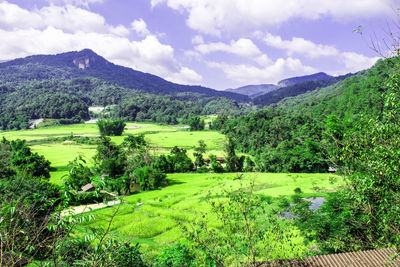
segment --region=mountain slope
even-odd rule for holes
[[[281,87],[285,87],[294,85],[298,83],[314,80],[325,80],[334,78],[333,76],[327,75],[327,74],[323,72],[319,72],[314,74],[303,76],[294,77],[282,80],[279,83],[278,81],[278,86]]]
[[[249,96],[250,98],[254,98],[258,96],[272,91],[278,88],[276,85],[272,84],[261,84],[257,85],[248,85],[241,87],[233,89],[227,89],[224,91],[229,92],[236,93]]]
[[[328,79],[322,80],[314,80],[306,81],[298,83],[285,87],[283,87],[263,95],[257,97],[253,99],[253,103],[260,106],[266,106],[277,103],[285,98],[297,96],[305,93],[311,91],[315,90],[319,88],[323,88],[332,85],[349,77],[354,74],[348,74],[346,75],[340,76]]]
[[[241,102],[248,102],[249,98],[246,96],[229,92],[219,91],[200,86],[192,86],[173,83],[151,74],[145,73],[121,66],[112,63],[88,49],[77,52],[69,52],[56,55],[36,55],[0,63],[0,82],[7,82],[19,80],[66,79],[84,77],[91,77],[100,79],[126,88],[139,90],[150,93],[176,95],[187,92],[198,93],[208,96],[226,97]]]

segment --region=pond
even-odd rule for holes
[[[326,198],[322,197],[312,197],[310,198],[303,198],[303,200],[311,202],[311,204],[309,207],[310,210],[314,211],[318,210],[323,203],[326,202]],[[295,218],[291,212],[283,212],[282,215],[283,218]]]

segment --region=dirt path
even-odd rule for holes
[[[99,208],[110,207],[121,203],[124,202],[120,200],[116,200],[114,201],[110,201],[106,203],[108,204],[102,203],[93,204],[77,206],[70,209],[69,209],[62,211],[61,216],[63,217],[68,215],[71,213],[75,215],[91,211],[92,210],[101,209]]]

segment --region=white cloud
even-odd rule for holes
[[[145,21],[141,18],[137,20],[134,20],[131,24],[131,28],[140,36],[146,36],[150,34],[150,32],[147,28],[147,25]]]
[[[196,35],[196,36],[192,38],[192,44],[198,45],[199,44],[203,44],[204,42],[204,40],[202,36],[200,35]]]
[[[309,74],[317,72],[313,67],[303,65],[299,59],[291,58],[290,57],[285,59],[281,58],[277,59],[274,63],[264,67],[258,67],[250,65],[243,64],[237,65],[233,65],[224,63],[210,62],[207,64],[211,67],[217,68],[223,71],[228,78],[234,81],[239,82],[244,84],[255,83],[276,83],[281,80],[285,78],[294,76],[303,75]]]
[[[100,55],[115,63],[134,68],[138,70],[155,74],[172,81],[177,81],[198,84],[201,80],[201,76],[189,69],[183,66],[176,60],[173,47],[169,45],[161,43],[155,35],[149,35],[141,41],[130,41],[125,35],[130,32],[123,26],[115,26],[108,25],[103,17],[90,11],[71,6],[61,7],[50,5],[39,10],[29,11],[3,1],[0,5],[0,45],[0,59],[9,59],[36,54],[52,54],[81,49],[90,48]]]
[[[100,15],[81,8],[70,5],[62,6],[56,6],[52,5],[30,11],[21,8],[15,4],[11,4],[5,1],[0,3],[0,25],[1,29],[15,30],[20,29],[28,29],[32,28],[37,29],[44,29],[48,27],[53,27],[68,32],[88,32],[107,33],[111,32],[115,34],[123,36],[129,34],[129,30],[122,25],[114,26],[107,24],[103,16]]]
[[[341,59],[344,63],[346,67],[346,72],[355,72],[372,67],[377,61],[380,57],[371,57],[373,58],[367,57],[367,56],[352,52],[345,52],[340,55],[340,61]]]
[[[340,20],[357,20],[361,18],[367,18],[380,15],[391,14],[395,5],[396,0],[327,0],[323,1],[319,0],[287,0],[283,2],[280,0],[204,0],[200,1],[196,0],[150,0],[153,7],[163,3],[167,4],[171,9],[188,12],[187,23],[189,27],[205,34],[218,35],[225,32],[233,32],[245,29],[259,29],[267,27],[265,26],[277,25],[295,18],[300,18],[314,20],[323,17],[330,17]]]
[[[95,4],[102,3],[105,1],[103,0],[48,0],[46,1],[52,4],[67,4],[79,6],[83,6],[88,7],[89,4]]]
[[[316,44],[311,41],[300,38],[295,37],[290,40],[282,40],[281,36],[276,36],[269,34],[262,38],[267,45],[280,49],[286,50],[286,51],[289,56],[293,56],[295,54],[305,56],[313,59],[321,57],[335,57],[335,60],[339,61],[340,63],[344,63],[345,67],[341,73],[355,72],[372,67],[380,57],[368,57],[364,55],[353,52],[342,52],[337,49],[333,46],[324,45],[320,44]],[[257,37],[261,37],[259,33],[257,33]]]
[[[257,46],[249,39],[242,38],[236,41],[232,40],[229,45],[221,42],[205,44],[202,44],[195,47],[195,50],[203,54],[208,54],[214,52],[224,52],[233,54],[246,57],[251,57],[258,56],[262,53]]]
[[[291,56],[295,54],[298,54],[312,58],[316,58],[324,56],[334,56],[338,55],[339,51],[333,46],[318,44],[316,44],[308,40],[301,38],[295,37],[290,40],[284,40],[279,36],[275,36],[271,34],[267,34],[263,39],[266,44],[273,47],[286,50],[288,55]]]

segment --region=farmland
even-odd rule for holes
[[[96,145],[84,144],[79,144],[72,141],[54,141],[55,138],[67,137],[72,135],[81,136],[95,136],[99,135],[98,127],[94,124],[73,124],[75,125],[54,126],[28,130],[0,132],[0,138],[4,137],[9,140],[24,139],[31,143],[32,150],[46,157],[57,170],[51,173],[51,181],[57,184],[63,183],[61,177],[67,174],[67,164],[80,154],[84,156],[90,163],[90,159],[94,156],[96,149]],[[207,146],[207,153],[212,153],[222,157],[223,153],[222,148],[225,137],[216,131],[205,131],[191,132],[184,126],[172,126],[142,123],[128,123],[127,127],[132,129],[126,129],[123,136],[111,137],[111,140],[119,145],[127,135],[131,135],[144,134],[146,140],[150,145],[154,153],[168,153],[171,148],[176,145],[187,150],[191,158],[193,151],[199,140],[204,140]]]
[[[251,181],[255,181],[254,192],[272,199],[268,205],[269,210],[279,210],[279,203],[285,199],[289,200],[295,189],[300,188],[302,192],[302,197],[326,196],[342,183],[338,176],[327,174],[243,173],[226,173],[222,174],[210,173],[176,173],[167,175],[168,185],[158,190],[143,192],[123,197],[123,203],[118,207],[106,208],[90,212],[96,219],[85,226],[80,226],[76,235],[81,236],[89,233],[88,229],[95,227],[106,229],[115,210],[117,215],[113,218],[110,230],[111,235],[118,240],[141,244],[142,250],[147,258],[154,259],[163,247],[183,238],[182,226],[189,227],[205,214],[211,227],[219,227],[215,215],[212,214],[210,204],[206,199],[210,195],[215,199],[223,201],[223,192],[249,187]],[[99,136],[97,126],[93,124],[77,124],[75,125],[46,127],[35,129],[0,133],[0,135],[10,139],[26,139],[31,145],[32,150],[46,157],[56,170],[51,173],[51,182],[62,185],[62,179],[68,172],[68,162],[72,160],[78,155],[83,155],[87,160],[89,165],[93,164],[91,160],[96,151],[96,145],[90,144],[81,144],[70,140],[64,141],[56,139],[72,135],[77,136]],[[125,136],[144,134],[153,154],[168,153],[173,146],[177,146],[187,149],[190,157],[199,140],[204,140],[207,145],[207,154],[213,153],[219,156],[224,156],[223,146],[225,138],[222,134],[211,130],[190,132],[185,126],[171,126],[142,123],[128,123],[123,136],[119,137],[111,137],[113,142],[120,144]],[[292,239],[280,241],[271,258],[294,257],[306,252],[311,244],[305,245],[304,240],[299,231],[288,222],[287,227],[288,232],[292,233]]]

